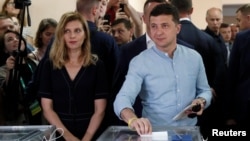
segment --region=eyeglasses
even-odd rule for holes
[[[11,6],[15,7],[15,3],[13,2],[9,2],[8,1],[7,6]]]

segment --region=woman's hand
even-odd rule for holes
[[[15,57],[11,56],[7,58],[6,63],[7,69],[10,70],[14,68],[15,66]]]

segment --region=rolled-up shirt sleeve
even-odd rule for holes
[[[141,61],[135,57],[130,63],[129,65],[129,69],[122,87],[117,95],[115,100],[114,103],[114,111],[117,116],[121,119],[120,115],[122,110],[125,108],[129,108],[133,110],[134,110],[133,107],[132,107],[135,101],[135,100],[141,89],[142,84],[143,80],[143,73],[144,72],[140,71],[142,66],[140,65],[141,63]]]

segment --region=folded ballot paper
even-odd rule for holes
[[[148,135],[149,134],[144,135],[140,135],[142,141],[148,141],[148,139],[151,139],[153,141],[168,141],[168,132],[166,131],[158,131],[156,132],[152,132],[152,134]]]
[[[179,120],[187,118],[186,110],[187,112],[187,110],[192,108],[194,106],[191,104],[186,107],[173,118],[173,120]]]

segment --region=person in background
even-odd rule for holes
[[[229,61],[230,53],[232,48],[231,35],[232,35],[231,30],[231,29],[230,25],[226,23],[222,23],[219,30],[222,37],[225,43],[227,50],[227,67],[229,63]]]
[[[95,134],[100,125],[104,115],[106,104],[106,99],[108,95],[108,85],[104,63],[91,53],[91,48],[89,30],[86,20],[82,16],[82,15],[76,12],[69,12],[64,14],[63,14],[59,22],[56,30],[54,42],[50,51],[49,58],[45,61],[41,75],[43,78],[41,81],[38,94],[42,97],[41,101],[44,115],[50,124],[63,129],[57,131],[64,137],[58,140],[87,141],[94,140]]]
[[[245,129],[249,129],[250,123],[249,118],[250,120],[250,93],[249,89],[250,83],[250,73],[249,75],[250,67],[250,47],[249,49],[250,43],[250,28],[249,23],[250,13],[250,3],[242,6],[238,9],[236,13],[240,28],[241,31],[236,35],[230,56],[229,63],[229,81],[228,79],[229,84],[228,89],[229,87],[229,93],[228,95],[229,99],[227,105],[227,125],[231,126],[235,126],[240,130]]]
[[[210,105],[210,101],[212,97],[211,91],[206,78],[205,70],[201,56],[197,52],[182,45],[177,44],[177,34],[179,33],[180,29],[178,10],[172,5],[167,3],[158,5],[150,12],[149,20],[150,36],[156,45],[142,52],[137,56],[132,59],[129,65],[129,69],[125,81],[114,102],[114,110],[117,116],[128,124],[129,128],[136,130],[139,135],[146,134],[151,134],[152,130],[152,126],[195,126],[198,118],[186,118],[179,120],[172,119],[187,106],[191,104],[193,105],[200,104],[201,108],[196,114],[201,115],[203,110]],[[137,96],[138,94],[142,101],[143,108],[142,117],[138,117],[134,112],[132,106]],[[186,111],[186,115],[192,113],[190,109]]]
[[[35,41],[34,39],[34,44],[36,48],[33,52],[29,54],[30,58],[32,58],[38,62],[39,64],[39,62],[43,57],[51,40],[54,35],[57,24],[57,21],[55,19],[49,18],[45,18],[40,21],[36,34]]]
[[[246,4],[244,5],[243,5],[239,8],[236,10],[236,15],[237,25],[239,25],[239,30],[242,31],[250,28],[250,4]]]
[[[33,109],[29,109],[29,103],[25,102],[25,97],[26,93],[25,89],[27,84],[30,80],[33,72],[36,68],[36,64],[27,56],[27,51],[26,42],[24,38],[23,39],[17,31],[7,30],[3,35],[0,40],[1,53],[2,51],[7,55],[6,62],[1,68],[0,73],[0,81],[1,79],[0,85],[4,92],[3,100],[4,104],[3,105],[5,120],[5,125],[23,125],[32,124],[32,119],[33,115],[31,113]],[[21,39],[21,44],[20,51],[18,44]]]
[[[215,45],[220,51],[221,56],[223,57],[224,69],[222,69],[222,71],[221,75],[225,74],[226,75],[227,67],[227,62],[228,54],[226,46],[222,37],[219,30],[223,20],[223,17],[222,12],[220,8],[212,7],[213,8],[209,8],[206,13],[206,18],[207,26],[205,30],[203,31],[205,32],[211,36],[214,40]],[[226,76],[225,76],[221,76],[221,82],[218,82],[218,83],[220,90],[219,89],[213,94],[217,94],[217,98],[219,98],[221,94],[226,93],[224,92],[225,88],[225,85],[223,84],[227,84],[225,82]]]
[[[230,23],[231,33],[231,40],[232,46],[235,39],[236,35],[239,31],[239,25],[232,23],[231,25]]]
[[[35,70],[32,76],[32,78],[29,82],[26,89],[27,94],[26,95],[28,101],[36,101],[41,102],[41,98],[37,95],[39,85],[38,82],[41,79],[39,73],[40,75],[39,71],[41,71],[41,66],[43,66],[43,62],[40,66],[39,64],[46,52],[48,47],[51,46],[52,39],[54,36],[55,30],[57,25],[57,21],[54,19],[50,18],[46,18],[41,20],[37,30],[35,39],[34,44],[36,47],[36,49],[32,52],[28,54],[29,58],[30,58],[38,65],[37,69],[39,70]],[[44,117],[42,113],[43,112],[39,112],[36,117],[36,122],[35,123],[36,125],[40,125],[47,124],[47,122]],[[34,120],[35,118],[35,117],[33,118]]]
[[[125,44],[131,41],[132,41],[133,31],[133,26],[131,22],[130,21],[130,20],[123,18],[119,18],[121,19],[116,19],[111,25],[111,31],[112,35],[116,41],[117,45],[120,46]]]
[[[99,4],[100,4],[99,0],[77,0],[76,6],[77,12],[79,12],[87,21],[90,32],[91,40],[91,52],[98,55],[99,59],[103,61],[107,70],[107,73],[109,85],[111,88],[111,85],[113,77],[114,70],[117,63],[118,53],[119,55],[119,49],[113,37],[103,32],[98,31],[97,28],[96,23],[95,23],[99,16]]]
[[[108,0],[99,0],[100,2],[99,7],[100,13],[99,17],[104,17],[106,13],[107,10]]]
[[[11,19],[13,23],[14,27],[14,30],[18,32],[20,31],[20,25],[18,20],[17,17],[13,16],[12,15]]]
[[[0,36],[2,36],[5,31],[10,30],[20,32],[18,29],[19,29],[19,24],[14,22],[12,19],[14,18],[15,20],[15,17],[11,17],[5,14],[0,14]],[[0,55],[1,56],[0,59],[0,65],[1,67],[4,63],[5,65],[6,58],[7,60],[8,55],[6,56],[7,55],[4,52],[0,52]],[[34,49],[31,45],[27,43],[26,48],[27,46],[27,50],[25,50],[29,53]],[[3,53],[5,54],[1,54],[2,53]]]
[[[10,16],[13,16],[18,18],[20,15],[19,16],[20,12],[20,9],[16,9],[15,7],[15,3],[14,0],[5,0],[2,6],[2,11],[0,12]]]
[[[15,27],[12,20],[10,19],[12,18],[4,14],[0,13],[0,35],[1,37],[4,33],[5,32],[8,30],[15,30]]]
[[[4,33],[8,30],[13,30],[14,32],[15,28],[15,27],[10,17],[4,14],[0,14],[0,37],[4,35]],[[6,63],[6,59],[10,56],[3,51],[0,51],[0,66],[5,65]]]
[[[224,126],[225,120],[223,116],[224,109],[222,109],[224,105],[224,100],[226,96],[227,79],[228,67],[227,68],[228,52],[225,43],[219,31],[223,18],[222,10],[216,7],[212,7],[207,10],[206,15],[206,19],[207,25],[205,30],[204,31],[214,39],[214,43],[218,50],[219,55],[222,57],[222,63],[219,67],[220,72],[216,75],[218,82],[217,80],[214,86],[213,97],[213,101],[208,109],[205,110],[202,116],[200,116],[198,121],[198,125],[202,127],[203,137],[206,138],[210,136],[211,136],[211,130],[216,127],[220,127]],[[218,115],[216,116],[213,115]]]
[[[99,8],[100,12],[99,10],[100,13],[98,18],[96,22],[97,26],[99,31],[107,32],[108,33],[110,29],[110,24],[108,20],[106,18],[105,20],[105,15],[107,10],[108,0],[99,0],[100,4],[99,2]],[[107,23],[109,24],[106,24]]]

